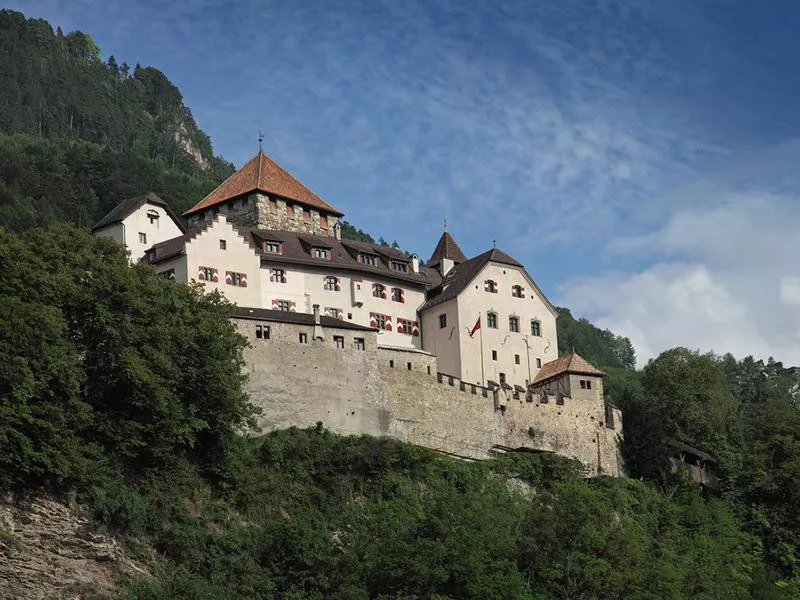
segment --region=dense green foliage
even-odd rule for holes
[[[112,55],[103,63],[98,49],[89,36],[80,32],[62,33],[41,19],[26,19],[21,13],[0,9],[0,225],[19,231],[34,225],[68,221],[87,226],[97,221],[122,199],[151,190],[162,196],[178,211],[189,208],[232,172],[232,165],[212,155],[210,140],[196,125],[177,88],[159,71],[150,67],[118,65]]]
[[[515,455],[480,463],[460,462],[390,440],[334,436],[318,428],[277,432],[255,440],[240,439],[231,461],[224,491],[213,492],[200,482],[177,478],[172,497],[155,488],[127,493],[127,501],[113,512],[131,534],[154,545],[163,559],[155,569],[154,577],[127,582],[119,599],[255,598],[316,599],[420,598],[575,599],[604,598],[745,598],[759,560],[757,541],[742,531],[726,502],[703,499],[693,486],[685,486],[670,500],[644,483],[621,479],[583,479],[575,463],[553,455]],[[178,492],[190,494],[189,510]]]
[[[561,313],[557,321],[560,347],[569,338],[568,353],[573,349],[599,366],[607,373],[605,384],[606,398],[623,409],[625,438],[623,449],[629,474],[647,478],[668,494],[672,484],[668,459],[675,453],[666,442],[673,438],[712,454],[717,459],[716,470],[723,480],[719,496],[729,503],[747,530],[757,535],[762,543],[766,562],[760,581],[779,580],[797,593],[800,576],[800,403],[800,371],[772,360],[764,361],[747,357],[739,361],[729,354],[723,357],[677,348],[666,351],[638,372],[620,360],[620,348],[626,348],[629,342],[584,320],[575,321],[566,309],[559,309]]]
[[[130,472],[140,474],[180,459],[191,460],[204,468],[214,469],[237,428],[249,420],[250,408],[242,389],[243,341],[229,320],[229,305],[218,295],[205,295],[194,287],[173,285],[145,265],[129,266],[123,248],[106,238],[95,238],[85,230],[63,226],[49,230],[31,229],[20,240],[0,228],[0,306],[4,314],[0,337],[0,477],[6,485],[52,485],[59,489],[66,485],[102,481]]]

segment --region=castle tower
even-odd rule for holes
[[[341,212],[322,199],[266,155],[263,151],[259,150],[258,154],[249,161],[196,205],[184,213],[191,231],[209,222],[218,214],[223,214],[228,221],[244,227],[315,234],[339,238]]]
[[[445,230],[439,240],[427,264],[429,267],[437,269],[443,277],[451,268],[456,265],[467,261],[466,257],[451,235]]]

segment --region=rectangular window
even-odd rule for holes
[[[356,350],[363,351],[365,350],[365,339],[363,338],[354,338],[354,345]]]
[[[541,368],[542,364],[541,358],[536,358],[536,366],[537,368]]]
[[[376,327],[381,330],[386,330],[388,326],[391,318],[387,315],[376,313],[373,314]]]
[[[519,318],[514,316],[510,317],[509,318],[509,330],[512,332],[519,332]]]
[[[270,339],[270,326],[266,325],[258,324],[256,327],[256,338],[261,339]]]
[[[393,270],[399,272],[405,273],[408,269],[408,265],[406,263],[398,261],[392,261],[391,265]]]
[[[446,314],[443,314],[439,315],[439,327],[444,329],[447,325],[447,318]]]
[[[519,365],[520,363],[520,356],[517,354],[515,354],[515,364]]]
[[[336,348],[343,349],[344,347],[344,337],[342,336],[333,336],[334,343],[336,347]]]
[[[263,244],[263,250],[266,252],[276,254],[281,254],[281,245],[279,242],[271,241],[265,241]]]
[[[392,299],[393,301],[403,303],[404,301],[404,291],[400,288],[392,288]]]
[[[159,213],[154,210],[148,210],[147,215],[150,225],[154,225],[157,228],[159,224]]]
[[[247,278],[246,274],[242,273],[226,271],[226,283],[233,286],[240,287],[247,287]]]
[[[376,256],[369,254],[359,254],[359,262],[364,265],[372,266],[376,266]]]
[[[386,290],[385,286],[381,284],[376,283],[372,285],[373,298],[374,297],[386,299]]]
[[[586,380],[586,389],[588,390],[592,389],[591,382],[590,380]]]
[[[497,352],[496,350],[492,350],[492,360],[495,361],[497,360]]]
[[[307,344],[308,342],[308,337],[307,333],[303,332],[299,333],[299,343],[303,344]]]
[[[270,281],[277,283],[286,283],[286,273],[284,269],[278,268],[273,268],[271,271]]]
[[[219,246],[220,250],[226,250],[227,246],[226,241],[227,240],[221,239],[219,241]]]
[[[330,260],[330,250],[326,248],[317,247],[313,249],[313,256],[318,259]]]
[[[532,321],[531,322],[531,334],[538,337],[541,336],[541,325],[539,321],[534,320]]]
[[[487,313],[487,327],[497,329],[498,326],[497,321],[497,313],[493,313],[489,312],[491,313]]]
[[[324,289],[327,291],[339,291],[340,289],[339,279],[334,276],[326,276],[324,283]]]
[[[170,280],[174,280],[176,279],[175,274],[175,269],[169,269],[158,273],[160,276],[166,279]]]
[[[331,307],[324,307],[324,314],[327,316],[338,319],[343,319],[343,311],[341,308]]]
[[[291,310],[291,302],[287,300],[277,300],[273,302],[273,308],[277,310],[287,312]]]
[[[147,238],[146,233],[142,232],[139,232],[139,243],[142,244],[146,244],[147,242]]]
[[[198,279],[204,281],[218,282],[218,273],[217,269],[203,266],[199,266]]]
[[[409,320],[401,318],[397,318],[397,333],[403,333],[409,335],[414,335],[413,330],[415,323]]]

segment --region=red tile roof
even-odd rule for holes
[[[442,262],[442,258],[448,258],[457,264],[468,261],[466,257],[455,241],[446,230],[442,235],[428,262],[428,266],[435,266]]]
[[[568,373],[598,376],[605,376],[603,372],[592,365],[587,361],[577,354],[570,354],[550,362],[543,365],[539,372],[533,380],[534,384]]]
[[[342,216],[341,212],[323,200],[261,151],[196,205],[183,214],[188,215],[254,191],[260,191],[270,194],[274,194],[326,213]]]

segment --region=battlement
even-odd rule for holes
[[[271,321],[242,317],[232,319],[251,344],[244,354],[250,377],[248,389],[253,401],[262,409],[259,425],[267,431],[291,426],[308,427],[320,422],[336,433],[388,436],[467,459],[484,459],[509,450],[548,451],[580,459],[589,474],[621,475],[621,463],[618,447],[621,430],[621,412],[613,416],[615,428],[609,428],[601,386],[570,396],[530,391],[523,388],[497,385],[482,386],[439,371],[435,355],[415,349],[379,346],[376,331],[331,319],[323,326],[312,323]],[[287,320],[309,320],[313,315],[292,315]],[[269,331],[269,338],[264,337],[265,326]]]

